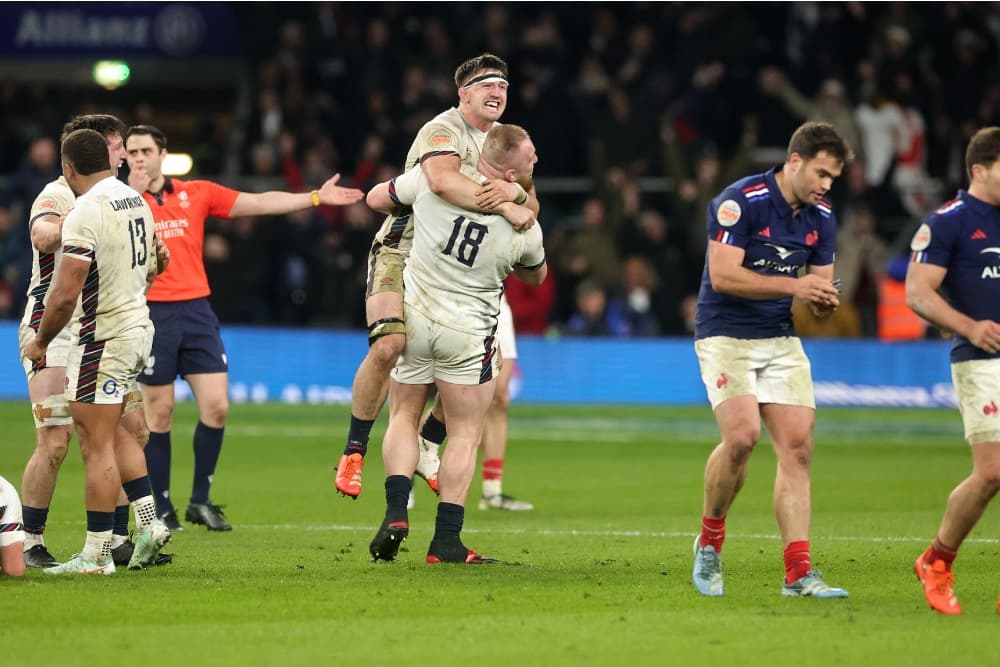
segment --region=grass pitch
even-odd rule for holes
[[[410,535],[397,562],[370,564],[367,547],[385,509],[378,449],[385,418],[376,426],[359,501],[340,498],[332,488],[333,469],[342,449],[349,411],[325,406],[239,405],[232,409],[212,500],[224,504],[235,531],[219,535],[191,525],[168,545],[176,560],[170,566],[106,577],[54,579],[34,569],[22,580],[0,579],[0,621],[19,638],[3,652],[2,665],[68,665],[138,661],[148,665],[418,665],[422,667],[485,665],[907,665],[997,664],[1000,658],[998,509],[989,509],[956,561],[957,590],[966,612],[957,618],[944,618],[927,609],[911,563],[934,535],[948,493],[971,467],[956,411],[820,410],[813,473],[812,557],[829,582],[851,591],[846,601],[781,598],[781,547],[770,503],[775,461],[765,438],[754,455],[748,481],[730,515],[725,553],[726,597],[702,599],[690,583],[691,545],[699,524],[704,461],[718,438],[709,408],[557,407],[514,405],[504,491],[535,502],[536,510],[523,513],[479,512],[479,479],[473,483],[464,535],[467,545],[508,562],[497,566],[427,566],[423,561],[432,530],[436,499],[418,478]],[[75,442],[63,468],[50,516],[47,542],[57,557],[68,557],[83,544],[82,464]],[[0,404],[4,432],[0,472],[19,487],[21,472],[34,444],[27,404]],[[190,442],[196,417],[192,404],[181,404],[175,418],[173,495],[182,514],[190,487]]]

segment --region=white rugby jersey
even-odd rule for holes
[[[491,334],[496,326],[504,279],[518,265],[530,268],[540,266],[545,260],[541,228],[537,224],[523,232],[515,231],[503,216],[466,211],[431,193],[422,169],[418,166],[390,181],[390,195],[397,203],[412,206],[415,223],[412,249],[404,271],[405,303],[438,322],[455,329],[486,336]]]
[[[61,247],[52,253],[42,253],[32,245],[33,256],[32,271],[27,293],[28,297],[22,323],[29,325],[37,332],[43,315],[48,293],[51,287],[61,256]],[[42,217],[52,214],[66,216],[74,206],[76,197],[63,176],[47,184],[35,199],[30,211],[29,226]]]
[[[155,238],[152,212],[140,194],[114,177],[109,177],[98,182],[86,193],[77,199],[75,207],[63,223],[63,251],[64,261],[90,261],[89,272],[72,320],[74,339],[81,344],[108,340],[134,328],[151,326],[145,296],[147,274],[156,272]]]
[[[407,171],[421,163],[424,159],[444,155],[458,155],[461,161],[462,172],[471,177],[477,173],[476,168],[487,133],[468,124],[457,107],[453,107],[424,124],[407,153],[403,171]],[[397,217],[389,215],[375,236],[376,242],[404,253],[410,253],[413,236],[413,222],[411,214]]]
[[[5,547],[25,540],[23,524],[22,506],[16,490],[6,479],[0,476],[0,547]]]

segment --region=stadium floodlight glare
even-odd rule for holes
[[[130,77],[131,71],[127,63],[120,61],[106,60],[95,63],[92,72],[93,78],[96,83],[107,90],[113,90],[127,83]]]
[[[183,176],[189,173],[193,167],[193,159],[189,154],[183,153],[168,153],[162,162],[161,168],[164,175],[173,176]]]

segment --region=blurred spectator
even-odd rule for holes
[[[585,280],[577,286],[575,293],[576,310],[566,324],[565,331],[566,335],[594,337],[625,337],[630,335],[629,325],[623,315],[620,302],[616,301],[609,303],[604,289],[594,281]]]
[[[878,338],[883,341],[896,341],[917,340],[925,338],[927,328],[926,323],[906,305],[905,282],[909,258],[907,254],[900,254],[890,261],[879,282],[878,327]]]
[[[623,263],[621,285],[613,293],[613,301],[620,303],[622,317],[625,321],[630,335],[636,337],[652,337],[660,334],[662,330],[661,322],[669,316],[669,307],[665,304],[659,291],[655,272],[649,262],[641,257],[633,256],[626,259]]]
[[[9,207],[20,204],[26,214],[31,203],[44,186],[61,175],[61,169],[57,161],[57,149],[54,139],[47,137],[40,137],[31,142],[27,154],[18,169],[8,181],[0,194],[0,206]]]
[[[840,227],[837,233],[836,272],[841,281],[841,303],[850,303],[857,311],[863,336],[876,337],[878,328],[877,310],[879,301],[878,287],[884,274],[890,254],[888,246],[876,233],[874,216],[869,208],[853,207],[839,214]]]
[[[556,297],[556,286],[554,272],[549,271],[543,283],[537,287],[528,285],[512,275],[505,280],[505,293],[513,314],[515,332],[519,334],[544,334],[548,332]]]
[[[800,300],[794,300],[792,308],[794,326],[796,334],[802,337],[829,338],[856,338],[862,336],[861,322],[857,311],[849,301],[843,300],[837,309],[825,317],[819,318],[814,315],[807,302]]]
[[[568,237],[557,250],[556,263],[562,273],[571,277],[575,283],[583,279],[590,279],[605,289],[616,283],[620,275],[620,261],[616,239],[606,226],[606,211],[604,203],[597,196],[591,196],[584,201],[582,213],[578,223],[568,230]]]
[[[848,102],[844,85],[838,79],[830,78],[823,81],[815,98],[811,99],[802,94],[785,76],[777,67],[768,67],[761,71],[760,84],[762,91],[767,95],[778,96],[799,120],[821,121],[830,123],[855,151],[860,152],[862,147],[860,135],[853,112]]]

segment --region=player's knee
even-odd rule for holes
[[[505,387],[502,388],[498,385],[494,394],[491,405],[491,408],[506,411],[508,410],[511,402],[511,397],[509,388]]]
[[[979,467],[978,473],[982,481],[983,486],[990,497],[994,496],[1000,489],[1000,461],[995,461]]]
[[[725,449],[731,461],[736,464],[741,464],[748,460],[760,438],[760,428],[746,427],[733,430],[727,434],[724,441]]]
[[[385,334],[374,341],[369,351],[369,355],[380,368],[391,369],[395,364],[399,356],[402,352],[405,346],[405,336],[397,334]]]
[[[779,451],[783,451],[784,455],[780,457],[788,462],[801,467],[810,467],[813,448],[813,441],[807,432],[799,436],[793,437],[779,444]]]
[[[148,429],[152,431],[161,433],[170,431],[172,422],[173,408],[173,404],[161,404],[151,403],[145,413],[145,419]]]
[[[229,408],[229,401],[224,395],[204,405],[200,417],[201,421],[206,425],[218,428],[224,425],[228,416]]]
[[[41,428],[38,433],[37,446],[39,451],[51,467],[58,468],[66,456],[73,429],[72,425],[58,425]]]
[[[139,445],[144,448],[149,440],[150,434],[150,430],[144,419],[135,419],[129,425],[129,430],[134,436]]]

